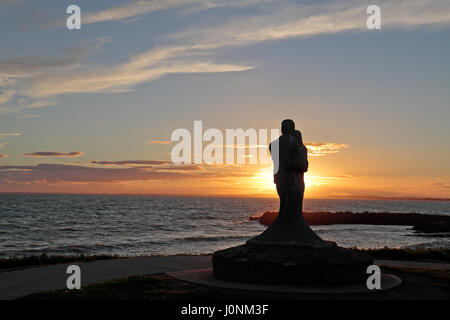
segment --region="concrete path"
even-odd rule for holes
[[[167,256],[165,257],[144,257],[74,263],[54,265],[0,273],[0,299],[12,299],[29,294],[42,291],[66,288],[66,281],[69,275],[66,272],[68,266],[72,264],[78,265],[81,270],[81,286],[93,283],[103,282],[133,276],[163,273],[167,272],[201,268],[207,268],[211,266],[211,256]]]
[[[164,257],[143,257],[109,260],[77,263],[81,270],[81,286],[89,284],[124,278],[131,276],[155,274],[193,269],[211,268],[211,256],[166,256]],[[12,299],[29,294],[48,290],[61,289],[66,288],[66,282],[68,275],[66,272],[68,266],[75,263],[64,264],[41,267],[5,272],[0,273],[0,299]],[[402,261],[380,260],[375,260],[375,264],[379,265],[400,266],[428,268],[450,269],[450,264]]]

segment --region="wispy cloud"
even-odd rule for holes
[[[22,134],[18,133],[0,133],[0,148],[1,148],[7,143],[3,142],[2,143],[2,139],[6,137],[16,136],[20,136]]]
[[[147,171],[139,168],[98,168],[72,165],[56,164],[39,164],[35,166],[0,166],[0,180],[3,180],[3,183],[24,183],[43,182],[47,183],[70,182],[107,182],[122,181],[145,180],[168,178],[174,175],[179,177],[183,175],[176,173],[160,173]]]
[[[350,147],[348,144],[335,143],[331,142],[306,142],[305,145],[308,150],[308,155],[313,156],[323,156],[328,154],[337,153],[341,151]],[[232,149],[260,149],[258,148],[268,149],[268,145],[252,144],[219,144],[215,145],[219,148]],[[223,155],[225,156],[225,152]]]
[[[22,98],[16,101],[8,106],[0,106],[0,114],[20,114],[24,111],[28,109],[34,109],[46,107],[53,106],[57,105],[57,101],[52,99],[39,99],[32,101],[26,100]],[[39,117],[39,115],[23,115],[22,118],[30,117]]]
[[[152,12],[174,8],[196,5],[203,5],[209,2],[205,0],[142,0],[138,1],[133,1],[95,12],[89,12],[84,15],[83,19],[83,23],[88,24],[110,21],[116,21],[128,19],[144,15]]]
[[[305,143],[305,144],[308,150],[308,155],[311,156],[323,156],[329,154],[337,153],[345,149],[349,148],[349,145],[345,144],[335,143],[323,143],[309,142]]]
[[[36,152],[32,153],[24,154],[24,156],[39,157],[79,157],[85,155],[81,152],[77,151],[75,151],[67,153],[58,152],[48,151],[39,151],[41,152]]]
[[[159,144],[163,144],[163,145],[167,144],[171,144],[172,142],[173,141],[163,140],[151,140],[153,141],[149,141],[145,143],[144,144],[144,145]]]
[[[202,167],[197,165],[170,165],[172,166],[157,168],[158,173],[159,172],[170,171],[191,171],[202,170]]]
[[[83,23],[88,24],[103,22],[127,20],[135,18],[154,12],[177,8],[182,10],[182,13],[187,14],[201,11],[213,8],[224,7],[238,7],[255,5],[272,1],[274,0],[140,0],[138,1],[133,1],[108,8],[95,12],[89,12],[83,15]]]
[[[68,183],[112,182],[138,181],[157,180],[181,180],[191,180],[193,177],[200,178],[212,179],[224,177],[248,176],[249,173],[229,173],[199,170],[199,167],[193,166],[162,168],[161,169],[133,167],[125,168],[97,167],[91,167],[78,165],[58,164],[50,164],[45,163],[36,165],[0,165],[0,184],[26,184],[35,183],[54,184],[63,182]]]
[[[9,105],[0,107],[1,113],[16,112],[34,105],[48,106],[49,98],[66,94],[89,93],[115,93],[131,91],[138,84],[153,81],[169,74],[192,73],[215,73],[245,71],[255,67],[250,63],[217,63],[217,56],[225,50],[270,41],[278,41],[294,38],[303,38],[326,34],[367,31],[365,25],[367,4],[355,0],[319,2],[312,2],[306,5],[290,1],[281,1],[261,9],[260,5],[272,1],[266,0],[229,1],[197,0],[151,0],[147,1],[134,1],[95,12],[89,12],[83,15],[84,24],[124,20],[161,10],[176,8],[185,10],[191,8],[219,8],[227,6],[255,5],[254,9],[230,18],[227,22],[214,25],[200,23],[181,32],[167,36],[156,46],[140,54],[134,55],[126,61],[115,65],[95,65],[83,64],[83,58],[108,42],[109,38],[97,39],[97,45],[89,46],[81,46],[62,57],[43,57],[29,56],[0,61],[0,85],[9,85],[0,97],[0,100],[12,104],[15,96],[27,97],[34,100],[20,107]],[[382,28],[386,30],[393,29],[408,29],[425,26],[434,27],[448,27],[450,23],[450,2],[446,0],[386,0],[377,2],[382,9]],[[26,82],[18,86],[16,81]],[[70,78],[66,75],[70,69]]]
[[[46,97],[64,94],[83,93],[114,93],[130,91],[132,87],[138,84],[158,79],[163,76],[170,74],[181,73],[214,73],[244,71],[252,69],[253,67],[228,64],[217,64],[213,62],[181,62],[140,69],[127,69],[122,66],[111,68],[99,68],[95,70],[75,72],[68,78],[61,74],[57,75],[51,74],[46,75],[33,82],[31,86],[26,92],[28,95],[36,97]]]
[[[23,56],[0,61],[0,77],[6,81],[6,79],[27,78],[32,78],[40,73],[44,71],[66,70],[66,71],[80,65],[82,59],[91,53],[93,49],[80,46],[72,48],[66,52],[65,56],[61,57],[30,56]]]
[[[151,165],[149,166],[158,165],[163,165],[172,164],[172,162],[171,161],[159,160],[130,160],[110,161],[101,161],[93,160],[88,163],[92,164],[95,164],[109,166],[107,165],[124,166],[136,166]]]
[[[0,133],[0,139],[5,138],[3,137],[14,136],[19,136],[22,134],[18,133]]]
[[[82,66],[80,62],[85,53],[81,52],[72,57],[62,58],[24,57],[6,61],[0,62],[0,78],[11,79],[28,79],[25,89],[21,90],[20,94],[36,99],[41,99],[20,108],[29,108],[47,105],[56,103],[48,97],[65,94],[84,93],[113,93],[129,91],[134,85],[158,79],[164,75],[179,73],[214,73],[244,71],[252,68],[251,66],[221,63],[217,63],[201,55],[196,47],[180,46],[166,46],[153,48],[141,54],[131,57],[127,62],[114,66]],[[3,113],[15,111],[14,107],[4,107]],[[67,77],[68,67],[71,76]]]
[[[172,161],[156,160],[132,160],[110,161],[99,161],[93,160],[88,163],[93,164],[105,166],[122,166],[139,168],[146,169],[150,169],[155,172],[178,171],[186,171],[201,170],[202,168],[196,165],[174,165]]]
[[[4,91],[0,95],[0,114],[17,113],[21,113],[24,109],[45,107],[57,104],[54,99],[39,99],[27,93],[27,89],[32,83],[49,74],[58,74],[62,75],[82,68],[82,61],[91,54],[99,50],[109,41],[110,37],[101,37],[90,41],[84,41],[84,44],[67,48],[62,56],[56,56],[52,57],[46,56],[35,56],[31,55],[2,60],[0,60],[0,91]]]
[[[171,39],[197,44],[198,46],[211,48],[245,46],[261,42],[307,37],[325,34],[332,34],[353,31],[366,31],[366,11],[368,4],[360,1],[343,1],[319,2],[309,5],[287,2],[268,13],[254,15],[244,18],[236,18],[226,23],[210,28],[194,28],[170,36]],[[450,2],[446,0],[387,0],[378,2],[382,11],[382,29],[412,28],[426,26],[450,26]]]

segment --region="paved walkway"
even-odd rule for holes
[[[164,257],[143,257],[109,260],[77,263],[81,270],[81,285],[103,282],[133,276],[154,274],[194,269],[211,268],[211,256],[166,256]],[[68,275],[65,271],[70,264],[64,264],[41,267],[5,272],[0,273],[0,299],[12,299],[29,294],[48,290],[61,289],[66,288],[66,282]],[[379,265],[400,266],[428,268],[450,269],[450,264],[446,264],[422,262],[399,261],[383,260],[375,260],[375,264]]]

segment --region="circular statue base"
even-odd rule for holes
[[[260,243],[250,240],[245,244],[215,252],[212,259],[214,277],[224,280],[252,283],[286,285],[338,285],[356,283],[365,283],[368,276],[366,272],[368,266],[373,264],[373,259],[368,255],[355,252],[351,250],[339,247],[335,243],[329,242],[325,245],[318,246],[283,243]]]
[[[244,290],[260,291],[284,293],[303,294],[317,294],[321,295],[326,294],[353,294],[357,293],[360,299],[364,293],[370,294],[390,290],[400,285],[403,281],[395,275],[383,273],[381,275],[381,285],[380,289],[372,290],[368,289],[365,282],[361,283],[329,286],[329,285],[314,286],[302,285],[292,286],[272,284],[261,284],[226,281],[215,278],[212,274],[211,268],[199,269],[171,272],[166,274],[180,280],[196,284],[220,288]],[[323,299],[322,295],[319,299]]]

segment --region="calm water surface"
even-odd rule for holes
[[[74,254],[78,253],[93,254],[147,255],[158,254],[167,255],[184,253],[189,254],[211,253],[216,250],[243,243],[249,238],[263,231],[265,227],[254,221],[249,221],[249,216],[278,208],[278,199],[244,198],[168,197],[148,196],[16,194],[0,194],[0,257],[25,256],[44,253],[51,254]],[[416,233],[406,226],[340,225],[331,226],[313,226],[314,230],[324,239],[336,241],[340,246],[368,248],[383,247],[450,247],[449,235],[433,236]],[[351,200],[343,200],[305,199],[305,211],[398,212],[411,212],[425,214],[450,214],[450,202],[436,201]]]

